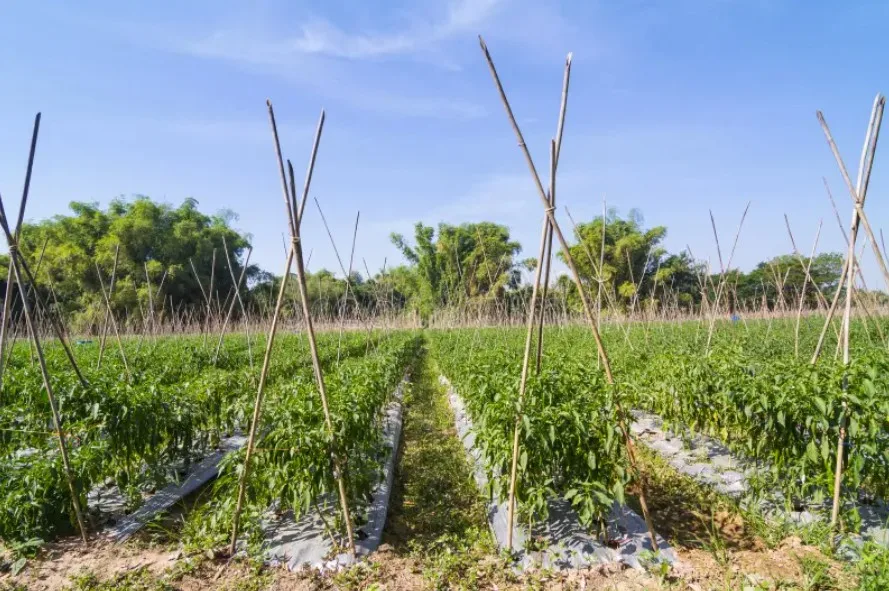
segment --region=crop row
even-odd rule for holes
[[[781,489],[786,498],[817,501],[831,495],[840,427],[845,427],[843,489],[846,501],[855,501],[861,493],[887,498],[889,483],[889,354],[873,328],[853,323],[853,361],[848,367],[835,357],[835,337],[830,333],[822,356],[814,366],[809,361],[822,324],[815,317],[802,324],[797,355],[792,321],[720,322],[707,349],[708,323],[702,322],[617,326],[604,326],[603,335],[618,383],[607,386],[599,369],[595,344],[587,328],[575,327],[547,329],[544,333],[544,358],[539,375],[531,368],[525,403],[520,409],[518,403],[523,331],[496,329],[436,331],[429,336],[441,369],[468,405],[494,494],[504,499],[508,485],[513,429],[519,416],[521,451],[517,497],[526,517],[546,513],[546,498],[555,494],[571,499],[584,522],[591,523],[610,507],[612,500],[622,500],[629,476],[618,424],[615,396],[624,408],[636,408],[657,413],[680,433],[702,432],[717,438],[741,455],[769,468],[757,481],[753,491]],[[854,528],[854,515],[845,522]]]
[[[76,489],[85,508],[87,493],[99,484],[115,484],[134,506],[140,503],[144,493],[177,476],[176,471],[217,444],[220,438],[246,426],[255,396],[258,367],[251,368],[244,338],[228,337],[218,359],[213,355],[214,343],[205,345],[199,336],[139,343],[134,339],[125,343],[131,379],[127,375],[116,347],[108,346],[101,369],[95,370],[98,353],[95,343],[76,346],[75,353],[88,384],[85,388],[67,365],[58,346],[50,345],[48,356],[63,427],[68,441]],[[10,484],[0,491],[0,539],[13,542],[35,538],[45,539],[73,528],[72,504],[54,434],[39,368],[30,361],[27,345],[20,342],[5,372],[0,411],[0,481]],[[307,346],[303,335],[281,335],[276,345],[268,388],[270,437],[278,435],[276,446],[284,446],[288,433],[295,435],[286,445],[293,448],[306,430],[298,427],[300,421],[310,426],[315,398]],[[412,337],[396,333],[389,337],[347,333],[341,342],[335,335],[320,338],[321,359],[336,398],[344,389],[377,386],[366,377],[377,374],[378,363],[405,363],[396,355],[409,350]],[[336,418],[350,428],[342,434],[348,438],[356,430],[349,420],[365,420],[366,414]],[[253,346],[254,354],[263,347],[260,338]]]
[[[513,436],[517,416],[522,450],[518,462],[519,485],[516,498],[524,518],[531,520],[546,515],[548,498],[559,495],[571,501],[582,522],[590,527],[606,516],[615,500],[622,501],[629,479],[620,431],[617,426],[613,390],[606,385],[601,372],[583,359],[568,357],[544,366],[539,375],[532,371],[527,386],[525,403],[520,407],[518,399],[523,335],[520,331],[489,330],[457,330],[434,332],[429,338],[439,366],[464,401],[476,430],[476,444],[481,452],[492,496],[505,498],[509,483]],[[553,343],[553,347],[570,346],[570,340],[560,340]]]

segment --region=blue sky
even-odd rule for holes
[[[110,2],[6,2],[0,17],[0,188],[8,204],[19,199],[33,113],[44,112],[28,220],[63,213],[71,200],[106,202],[118,195],[146,194],[176,204],[193,196],[207,212],[227,208],[241,215],[235,226],[253,235],[256,262],[279,274],[284,261],[280,237],[286,226],[264,100],[274,100],[285,153],[302,176],[320,108],[328,112],[313,186],[343,253],[347,253],[356,211],[362,211],[356,251],[372,270],[401,259],[387,237],[392,230],[410,234],[414,222],[494,220],[509,225],[528,257],[536,255],[542,209],[477,45],[477,34],[484,34],[538,167],[545,168],[549,140],[555,129],[565,53],[575,53],[567,125],[561,156],[558,197],[579,221],[598,214],[603,196],[623,213],[639,207],[649,225],[667,225],[666,247],[675,252],[690,246],[697,257],[716,259],[707,210],[712,208],[726,251],[746,202],[753,201],[734,262],[743,269],[790,249],[782,214],[788,213],[801,249],[809,251],[819,219],[825,220],[820,250],[840,250],[843,243],[820,178],[828,177],[846,226],[852,207],[814,114],[822,108],[854,177],[873,98],[887,87],[886,2],[680,0],[534,2],[527,0],[447,0],[423,2]],[[303,225],[314,268],[338,266],[313,203]],[[867,208],[875,229],[886,219],[887,140],[878,152]],[[871,284],[879,286],[870,253],[864,260]]]

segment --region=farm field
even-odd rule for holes
[[[117,350],[108,349],[103,365],[97,370],[98,346],[93,342],[76,347],[78,362],[89,385],[85,387],[75,378],[59,348],[48,347],[47,363],[53,373],[59,411],[69,443],[69,457],[81,507],[88,507],[87,494],[97,487],[116,488],[130,510],[163,485],[182,476],[176,473],[217,446],[221,439],[247,428],[258,376],[251,370],[244,338],[229,337],[218,354],[198,336],[147,341],[127,340],[123,349],[128,358],[127,370]],[[7,483],[0,498],[0,537],[12,549],[76,532],[71,497],[53,433],[48,426],[49,408],[38,368],[29,359],[27,344],[17,344],[6,371],[2,412],[2,480]],[[333,478],[327,455],[328,440],[318,410],[305,338],[288,334],[279,339],[268,385],[267,409],[274,418],[264,430],[263,443],[253,470],[247,508],[254,515],[276,501],[282,508],[305,512],[316,498],[328,491]],[[378,413],[407,369],[416,347],[416,336],[405,334],[332,333],[318,342],[322,363],[328,373],[329,401],[349,473],[353,475],[348,492],[350,501],[359,504],[367,494],[379,455]],[[230,477],[244,454],[232,453],[224,460],[212,499],[201,508],[207,519],[193,522],[209,537],[230,526],[231,502],[235,494]],[[99,525],[110,516],[90,513],[91,525]],[[251,531],[258,525],[248,520]],[[262,347],[262,338],[252,345]]]
[[[140,15],[26,12],[0,39],[40,51],[17,51],[5,104],[0,227],[6,248],[0,260],[0,591],[399,590],[889,590],[889,259],[878,217],[864,212],[876,160],[886,97],[875,94],[860,154],[847,151],[853,99],[876,70],[790,28],[852,30],[834,9],[816,25],[783,6],[750,20],[747,47],[738,33],[753,6],[697,9],[575,7],[570,13],[503,0],[322,11],[322,6],[276,7],[275,0],[233,12],[226,6]],[[62,117],[37,155],[43,112],[34,113],[21,187],[6,185],[13,146],[24,143],[22,104],[43,104]],[[561,43],[580,43],[578,80],[572,82],[573,52],[566,53],[558,79],[543,70]],[[185,191],[178,206],[141,193],[106,195],[134,181],[158,192]],[[284,151],[314,130],[303,178]],[[872,35],[855,31],[842,48],[876,56]],[[816,208],[810,195],[823,188],[839,230]],[[281,98],[278,115],[270,98],[249,115],[258,88],[267,88]],[[801,105],[815,114],[806,128],[795,119]],[[634,200],[646,202],[658,223],[649,225]],[[834,195],[853,206],[847,225]],[[836,138],[818,102],[829,105]],[[806,133],[825,140],[816,154]],[[633,31],[609,26],[628,17]],[[565,129],[579,115],[578,134]]]
[[[641,410],[660,415],[666,426],[688,437],[700,432],[721,441],[736,455],[763,466],[742,498],[730,497],[683,476],[639,442],[638,456],[655,527],[677,552],[679,560],[667,576],[653,566],[645,573],[610,569],[589,579],[647,588],[728,580],[803,586],[808,577],[820,577],[848,588],[874,572],[887,553],[868,541],[851,562],[833,554],[824,503],[830,497],[841,406],[846,401],[848,425],[841,520],[843,534],[859,531],[858,506],[872,498],[884,498],[889,445],[885,436],[889,414],[884,369],[889,353],[859,322],[853,325],[856,361],[845,373],[829,340],[824,358],[812,368],[806,355],[795,356],[793,322],[777,319],[718,324],[707,356],[702,351],[707,339],[707,322],[605,325],[602,332],[618,382],[606,385],[589,331],[580,326],[546,327],[540,373],[532,371],[519,417],[521,449],[517,495],[520,524],[544,519],[549,498],[568,499],[585,528],[601,537],[601,527],[615,501],[638,509],[639,478],[628,462],[617,417]],[[415,368],[406,402],[406,432],[383,549],[367,562],[330,579],[237,565],[225,577],[294,586],[362,586],[407,567],[424,575],[401,581],[408,588],[455,576],[453,569],[470,568],[475,586],[524,585],[541,577],[571,588],[585,574],[512,575],[486,528],[482,500],[506,497],[524,333],[521,329],[466,328],[417,331],[319,333],[319,344],[338,441],[348,462],[348,498],[353,510],[366,502],[380,465],[379,419],[390,394],[409,366]],[[130,380],[118,350],[109,346],[97,371],[98,344],[86,342],[74,348],[89,386],[78,384],[58,346],[48,345],[47,362],[59,380],[55,384],[82,503],[98,484],[120,489],[129,511],[229,434],[244,430],[250,415],[257,371],[251,370],[244,337],[227,336],[217,360],[201,336],[124,341]],[[191,566],[139,568],[116,583],[192,585],[224,564],[242,451],[226,456],[218,479],[126,543],[78,550],[70,495],[47,421],[49,410],[40,392],[40,376],[23,341],[16,346],[5,374],[3,417],[3,481],[24,484],[3,488],[1,535],[8,559],[26,559],[22,577],[36,586],[42,562],[85,555],[132,565],[144,556],[179,552]],[[270,506],[303,514],[336,486],[304,334],[279,335],[268,382],[266,430],[257,448],[242,530],[249,556],[262,557],[262,515]],[[444,374],[464,399],[474,423],[491,489],[480,491],[468,484],[468,464],[456,437],[439,376]],[[767,516],[744,502],[776,489],[792,503],[820,504],[823,519],[807,525]],[[98,588],[104,573],[81,575],[63,570],[57,587]],[[802,325],[799,351],[812,350],[822,323],[813,317]],[[104,517],[89,511],[91,532],[100,535]],[[339,536],[343,523],[331,523],[331,535]],[[443,552],[453,555],[454,564],[442,563]],[[435,433],[434,452],[426,440]]]

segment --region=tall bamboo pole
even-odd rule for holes
[[[545,265],[543,273],[542,286],[542,292],[540,300],[540,312],[538,320],[536,366],[536,372],[539,374],[541,368],[543,347],[543,328],[545,320],[545,312],[551,267],[553,231],[547,218],[546,223],[546,247],[543,258],[539,263]],[[560,107],[555,144],[555,152],[550,179],[549,195],[550,199],[549,207],[555,208],[556,196],[556,178],[555,171],[557,170],[566,115],[572,55],[569,53],[566,60],[561,97]]]
[[[854,203],[854,209],[850,226],[846,276],[846,297],[842,333],[843,364],[848,366],[850,362],[849,345],[852,297],[853,297],[855,270],[855,246],[860,222],[865,221],[864,206],[880,129],[885,99],[879,95],[875,100],[870,121],[862,150],[856,187],[852,187],[845,167],[833,141],[823,116],[819,111],[817,115],[840,168],[852,194]],[[842,478],[846,415],[848,406],[846,400],[843,400],[839,426],[831,519],[831,527],[836,528],[838,517]],[[878,259],[882,260],[878,245],[874,245],[877,252]],[[873,234],[869,232],[872,244],[874,240]],[[889,284],[889,274],[886,274],[887,284]],[[844,391],[847,385],[844,377]]]
[[[530,304],[527,311],[527,323],[518,400],[518,410],[515,418],[508,502],[507,533],[506,547],[511,549],[512,545],[515,511],[515,500],[517,480],[517,470],[520,446],[520,435],[525,394],[529,369],[529,363],[533,336],[537,298],[540,287],[543,268],[542,260],[546,249],[546,242],[549,225],[548,215],[544,213],[540,242],[538,262],[535,271],[535,275]],[[555,142],[551,142],[551,175],[554,171],[555,151]]]
[[[296,259],[300,291],[315,375],[317,381],[329,437],[335,447],[335,439],[311,317],[305,283],[305,275],[300,238],[301,215],[309,189],[324,119],[323,111],[315,137],[301,203],[297,210],[295,187],[288,188],[272,104],[267,100],[269,116],[291,236],[291,247],[288,252],[287,262],[269,334],[254,410],[243,468],[240,476],[237,501],[234,515],[230,554],[235,554],[240,515],[245,497],[251,459],[260,423],[264,388],[279,315],[283,305],[286,283],[292,261]],[[352,555],[355,555],[354,535],[347,501],[343,471],[338,453],[333,454],[341,504],[347,529],[348,542]]]
[[[855,212],[857,217],[859,210],[863,211],[864,200],[872,171],[878,136],[880,130],[885,100],[881,95],[877,95],[873,106],[859,168],[864,173],[860,183],[862,191],[857,191],[852,187],[849,180],[847,184],[856,195]],[[828,326],[832,320],[838,303],[840,290],[838,285],[834,300],[829,310],[817,344],[811,360],[812,365],[816,362],[821,351]],[[826,122],[819,110],[816,114],[827,138],[832,152],[838,159],[838,163],[842,163]],[[847,259],[841,277],[846,277],[851,259]],[[843,163],[840,167],[845,180],[848,179],[848,174]],[[859,208],[858,198],[861,203]],[[832,198],[828,189],[828,195]]]
[[[24,185],[15,230],[10,237],[18,252],[19,273],[24,272],[24,276],[29,283],[28,290],[19,294],[24,298],[31,293],[32,286],[36,286],[36,281],[23,254],[18,249],[18,245],[27,204],[36,150],[36,145],[40,127],[41,113],[37,112],[35,118]],[[86,388],[88,385],[77,363],[60,323],[54,316],[50,314],[50,324],[65,353],[68,360],[83,387]],[[35,287],[34,291],[37,310],[48,309],[46,304]],[[0,340],[0,348],[2,348],[2,340]]]
[[[873,137],[872,146],[870,150],[865,149],[862,153],[860,162],[859,183],[857,187],[853,187],[851,180],[823,114],[819,111],[817,115],[823,131],[849,191],[856,211],[871,243],[874,254],[884,278],[887,288],[889,288],[889,270],[883,257],[874,233],[863,208],[863,204],[860,196],[862,192],[866,192],[869,183],[870,175],[861,176],[863,170],[873,168],[873,157],[876,149],[886,98],[878,94],[875,100],[868,134]],[[861,185],[862,178],[865,184]]]
[[[24,217],[24,211],[28,196],[33,167],[36,151],[36,145],[38,137],[41,117],[41,113],[39,111],[35,117],[31,140],[21,203],[18,219],[13,236],[15,243],[18,244],[19,236]],[[7,281],[7,289],[4,296],[2,325],[0,325],[0,360],[2,360],[6,342],[6,330],[13,292],[10,288],[13,284],[14,275],[11,263],[9,266]],[[0,365],[0,380],[2,380],[3,370],[4,365]],[[2,387],[2,381],[0,381],[0,387]]]
[[[28,328],[35,346],[45,388],[50,406],[54,427],[57,438],[66,478],[72,498],[72,503],[83,542],[87,543],[87,532],[82,513],[79,495],[75,485],[73,473],[70,465],[65,434],[62,428],[61,418],[58,409],[38,332],[33,322],[31,306],[30,302],[26,295],[24,282],[19,268],[20,262],[17,243],[9,228],[3,203],[0,196],[0,223],[6,238],[10,256],[10,264],[13,268],[16,283],[22,302],[22,308]],[[39,113],[37,121],[39,125]]]
[[[596,344],[607,382],[611,385],[615,384],[609,360],[602,341],[588,296],[585,292],[565,238],[550,206],[549,201],[520,129],[515,118],[484,40],[479,36],[480,45],[509,120],[516,136],[540,198],[560,245],[567,264],[572,275]],[[619,427],[622,432],[629,461],[640,482],[640,503],[649,532],[653,550],[657,553],[658,547],[654,530],[645,499],[645,476],[639,469],[636,461],[634,447],[620,403],[616,399],[615,403]]]

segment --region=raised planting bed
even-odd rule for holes
[[[539,567],[557,569],[581,568],[612,563],[623,563],[635,568],[642,568],[645,562],[655,558],[646,526],[642,517],[625,505],[614,503],[606,523],[607,541],[600,539],[583,526],[571,504],[563,498],[550,498],[548,502],[548,514],[545,521],[535,524],[530,531],[518,521],[514,522],[512,550],[519,568]],[[488,487],[488,479],[472,420],[463,401],[446,377],[440,376],[440,382],[448,389],[448,398],[455,415],[456,429],[471,459],[474,478],[479,489],[484,492]],[[492,498],[487,505],[488,521],[498,547],[506,550],[508,516],[507,501]],[[677,557],[667,542],[659,536],[657,558],[673,564]],[[533,550],[530,543],[534,539]]]
[[[785,520],[802,525],[830,518],[830,495],[825,492],[826,500],[821,502],[787,503],[783,494],[776,490],[770,490],[763,494],[753,494],[754,482],[760,475],[767,475],[770,471],[769,466],[755,462],[734,453],[718,440],[701,434],[679,434],[665,427],[659,415],[641,411],[633,411],[634,421],[631,426],[631,430],[638,440],[666,461],[676,470],[700,483],[736,500],[744,508],[756,510],[773,522]],[[884,500],[874,499],[864,503],[858,503],[856,507],[861,518],[860,535],[853,534],[848,537],[856,544],[869,539],[889,547],[889,507]]]
[[[122,513],[123,499],[116,487],[102,491],[101,496],[95,489],[88,498],[90,511],[94,510],[111,519],[111,524],[104,532],[107,537],[118,543],[126,541],[136,533],[146,524],[209,482],[216,478],[219,472],[219,465],[227,455],[240,449],[246,444],[246,437],[238,434],[222,440],[217,449],[198,462],[191,465],[185,474],[181,482],[169,484],[146,499],[144,503],[135,511],[129,514]]]
[[[267,562],[272,566],[285,565],[293,571],[308,567],[323,570],[335,570],[352,564],[355,560],[348,551],[342,551],[342,543],[335,544],[328,525],[335,522],[339,506],[335,495],[326,495],[316,502],[317,510],[303,514],[299,519],[294,520],[292,510],[277,518],[270,517],[264,529],[268,546],[266,553]],[[409,380],[406,376],[392,395],[392,401],[386,409],[383,424],[383,437],[386,457],[379,481],[372,491],[372,499],[359,517],[363,524],[355,529],[356,558],[360,560],[375,551],[380,545],[388,511],[394,476],[403,422],[403,390]]]

